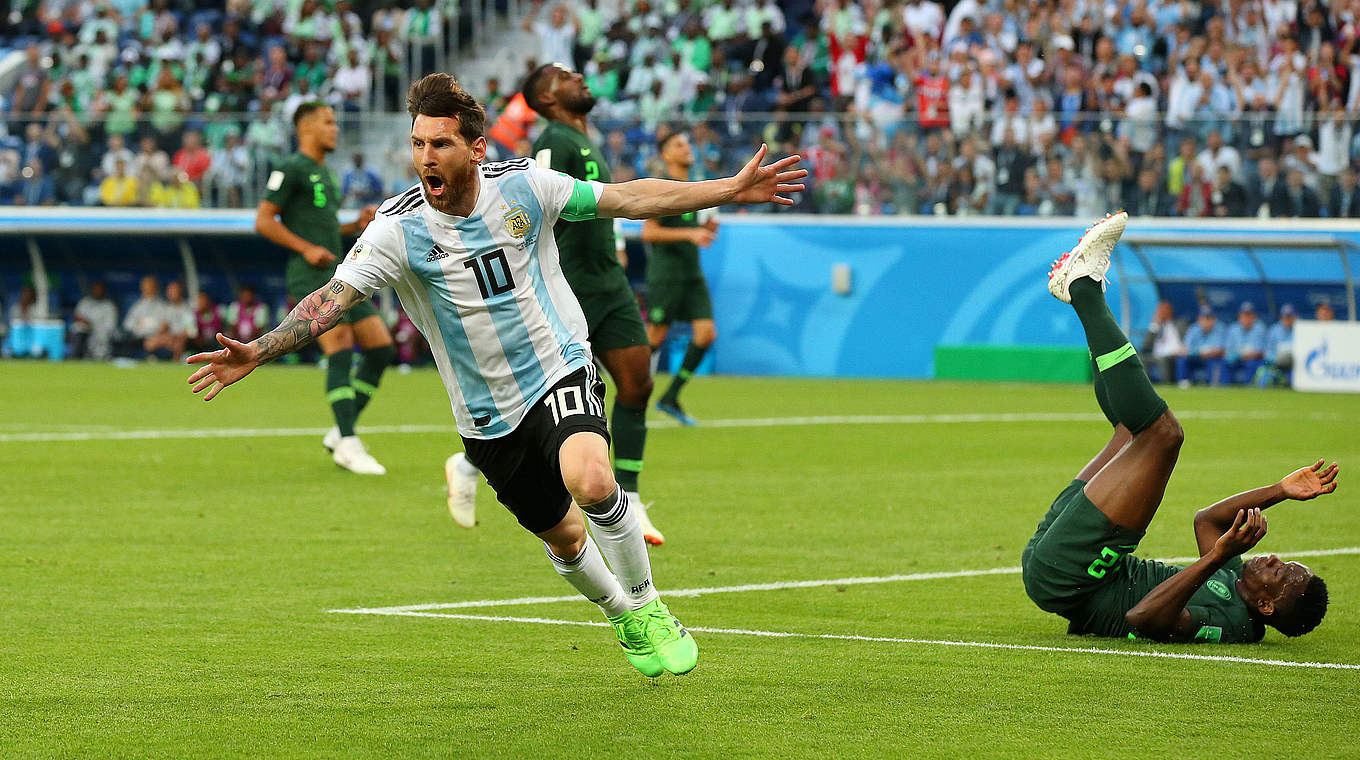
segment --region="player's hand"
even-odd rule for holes
[[[1247,510],[1239,510],[1231,527],[1215,542],[1215,551],[1224,559],[1239,556],[1253,547],[1267,534],[1267,520],[1259,507]]]
[[[690,236],[692,243],[701,248],[707,248],[713,243],[716,237],[716,233],[705,227],[692,228]]]
[[[200,353],[186,358],[186,364],[207,363],[199,368],[186,381],[193,386],[193,392],[197,394],[205,389],[209,389],[203,400],[210,401],[224,388],[243,378],[260,365],[258,348],[232,339],[218,332],[215,339],[225,347],[218,351]]]
[[[322,246],[309,244],[301,253],[304,258],[311,266],[319,268],[334,263],[338,258],[329,250]]]
[[[788,156],[765,166],[760,163],[766,156],[768,148],[764,143],[748,163],[732,178],[737,188],[732,202],[747,204],[772,202],[778,205],[792,206],[794,201],[781,195],[804,191],[805,185],[795,182],[809,174],[805,169],[792,169],[802,160],[799,155]]]
[[[1320,459],[1314,464],[1297,470],[1281,480],[1280,484],[1287,498],[1301,501],[1310,500],[1320,495],[1332,493],[1337,487],[1338,465],[1334,463],[1325,467],[1325,459]]]
[[[718,232],[720,225],[719,220],[715,218],[709,218],[701,225],[715,233]]]
[[[376,205],[366,205],[360,211],[356,223],[359,231],[362,232],[375,217],[377,209]]]

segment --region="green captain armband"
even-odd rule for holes
[[[597,191],[602,192],[602,185],[597,182],[574,180],[572,193],[559,218],[569,221],[581,221],[592,220],[598,218]]]

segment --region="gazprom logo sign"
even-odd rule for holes
[[[1297,390],[1335,392],[1360,392],[1360,323],[1330,321],[1324,322],[1299,320],[1295,325],[1293,342],[1294,364],[1292,382]]]

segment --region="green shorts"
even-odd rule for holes
[[[711,298],[705,278],[700,276],[681,279],[672,279],[668,278],[649,281],[647,296],[648,307],[647,318],[649,323],[659,325],[668,325],[674,322],[688,322],[713,318]]]
[[[649,345],[639,306],[631,288],[625,285],[621,288],[600,289],[586,294],[576,292],[577,297],[587,321],[589,342],[596,356],[615,349]]]
[[[1146,532],[1127,529],[1114,524],[1084,494],[1084,482],[1075,479],[1055,500],[1022,553],[1022,574],[1027,595],[1044,611],[1060,614],[1073,613],[1108,581],[1120,573],[1122,559],[1136,548]]]
[[[286,271],[286,285],[288,294],[295,302],[299,302],[317,290],[326,286],[334,276],[335,266],[319,269],[312,267],[298,257],[294,261],[290,261]],[[368,298],[355,304],[341,316],[340,324],[353,324],[373,316],[378,316],[378,312]]]

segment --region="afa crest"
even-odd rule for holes
[[[505,218],[505,226],[507,231],[512,237],[519,238],[525,237],[531,230],[531,222],[527,213],[523,208],[516,206],[512,206]]]

